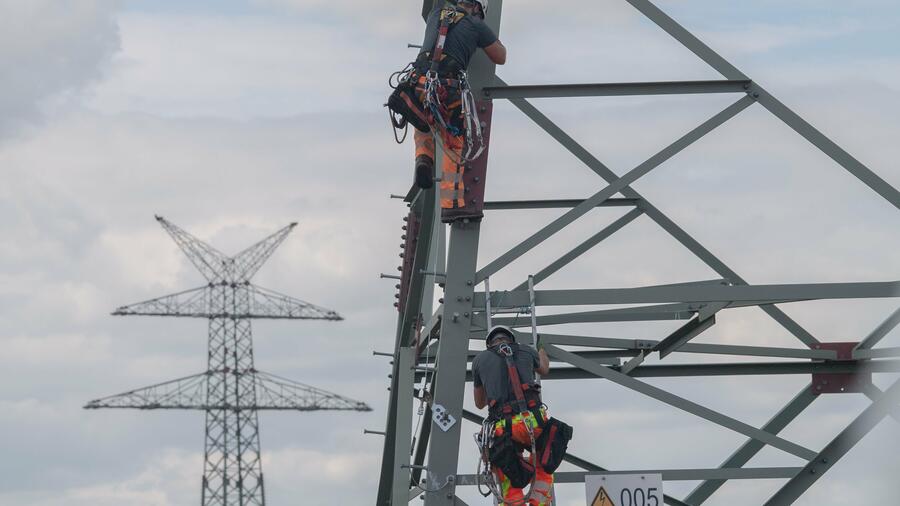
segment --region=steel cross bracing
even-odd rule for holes
[[[459,467],[462,419],[479,424],[482,416],[463,410],[464,385],[472,378],[467,366],[476,352],[468,347],[469,339],[483,339],[487,324],[486,308],[497,314],[520,312],[531,304],[527,280],[501,291],[475,291],[479,285],[598,206],[629,206],[633,209],[532,276],[537,285],[638,218],[645,215],[717,273],[721,278],[672,285],[617,289],[535,290],[534,307],[622,304],[629,307],[535,316],[537,327],[568,323],[680,320],[685,322],[678,330],[655,341],[541,333],[543,343],[555,365],[547,381],[602,378],[749,438],[717,467],[701,469],[635,470],[642,473],[661,473],[665,480],[697,480],[703,482],[683,499],[665,496],[665,504],[700,506],[729,479],[785,479],[767,505],[790,505],[887,415],[900,421],[900,382],[882,392],[870,382],[873,374],[900,372],[900,348],[875,348],[900,322],[899,308],[871,333],[852,343],[823,343],[785,313],[776,304],[813,300],[900,297],[900,282],[807,284],[803,285],[751,285],[629,185],[644,176],[750,106],[762,106],[899,210],[900,192],[788,108],[648,0],[625,0],[725,78],[709,81],[512,86],[502,81],[484,55],[475,56],[468,75],[483,103],[504,99],[511,103],[607,183],[586,199],[484,202],[484,211],[557,208],[565,211],[560,217],[482,267],[476,266],[480,225],[477,220],[451,222],[448,249],[435,203],[435,190],[408,193],[411,216],[420,228],[414,248],[406,248],[409,278],[404,277],[395,345],[381,475],[376,505],[403,504],[422,495],[426,506],[464,505],[455,487],[475,485],[474,468]],[[616,174],[530,103],[529,98],[687,94],[734,93],[741,98],[622,176]],[[811,383],[761,427],[755,427],[640,380],[649,377],[753,375],[811,375]],[[825,393],[862,393],[873,402],[824,449],[809,449],[778,435]],[[714,325],[719,311],[748,306],[758,307],[805,345],[799,348],[690,343],[692,339]],[[690,363],[643,365],[643,358],[656,351],[662,356],[692,354],[761,357],[755,362]],[[808,462],[804,467],[743,467],[767,445]],[[565,461],[585,472],[557,472],[558,483],[584,482],[585,473],[610,470],[570,453]],[[486,22],[499,34],[502,0],[494,0]],[[414,434],[411,421],[414,402],[421,402],[425,421]],[[529,327],[530,319],[496,316],[491,323]],[[445,290],[441,305],[432,312],[432,288],[438,282]],[[432,409],[439,406],[450,418],[432,422]],[[487,152],[470,169],[486,171]],[[490,107],[482,110],[481,120],[490,128]],[[531,343],[531,332],[523,330],[517,338]],[[423,0],[423,14],[429,12],[434,0]],[[590,347],[593,351],[569,351],[567,346]]]
[[[263,410],[293,410],[297,411],[338,410],[370,411],[366,404],[255,369],[250,318],[342,320],[338,313],[250,284],[251,278],[297,224],[291,224],[234,256],[229,257],[159,216],[158,221],[207,280],[206,286],[119,308],[112,314],[192,317],[209,319],[208,367],[205,372],[89,402],[84,408],[186,409],[204,411],[206,415],[204,466],[200,503],[205,506],[265,505],[264,483],[261,462],[257,411]]]

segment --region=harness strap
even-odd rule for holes
[[[432,56],[432,60],[431,67],[429,72],[436,74],[443,58],[443,53],[444,47],[450,26],[460,20],[465,14],[450,6],[443,8],[440,14],[440,25]]]
[[[530,388],[526,385],[523,385],[517,370],[515,359],[515,352],[509,344],[501,344],[497,349],[500,354],[504,356],[507,367],[508,377],[516,399],[516,404],[520,413],[524,414],[529,411],[526,399],[525,400],[524,390]]]
[[[440,63],[439,74],[443,76],[457,75],[465,69],[456,59],[447,53],[443,53],[440,59]],[[423,73],[431,66],[433,51],[424,51],[418,55],[416,61],[412,63]]]
[[[497,421],[503,420],[505,417],[515,415],[518,407],[515,401],[499,405],[495,401],[491,401],[489,408],[489,414],[488,418]],[[526,396],[528,411],[533,415],[538,427],[543,427],[545,421],[544,419],[545,413],[539,400],[536,398],[537,394],[530,396]],[[536,390],[531,391],[536,392]]]
[[[413,102],[409,96],[405,94],[401,94],[401,98],[407,106],[419,119],[427,124],[428,123],[428,119],[421,111],[418,105]]]

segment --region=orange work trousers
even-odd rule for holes
[[[551,492],[553,481],[553,476],[544,470],[535,455],[529,455],[527,460],[535,469],[535,476],[527,502],[522,488],[513,488],[507,477],[498,469],[494,468],[494,472],[501,489],[505,505],[522,506],[526,504],[530,506],[546,506],[551,504]],[[537,439],[543,430],[539,426],[532,412],[523,415],[517,415],[512,418],[512,438],[515,442],[527,447],[531,446],[531,439],[528,433],[528,427],[532,427],[534,438]],[[500,420],[495,425],[495,436],[501,436],[506,429],[507,420]],[[542,408],[541,415],[546,422],[547,418],[546,413]]]
[[[456,162],[462,159],[463,136],[455,136],[443,135],[443,147],[445,152],[442,157],[442,170],[440,188],[440,201],[442,209],[450,209],[461,208],[465,206],[463,174],[465,170],[465,165]],[[416,157],[423,155],[435,160],[435,144],[434,135],[441,134],[424,133],[416,129],[414,135],[416,149],[415,153]],[[451,151],[452,155],[446,152]]]

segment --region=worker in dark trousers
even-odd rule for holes
[[[443,16],[447,16],[448,7],[455,12],[447,33],[439,59],[438,76],[442,79],[456,79],[461,71],[466,70],[473,55],[481,47],[492,62],[501,65],[506,62],[506,49],[495,34],[483,21],[488,8],[488,0],[460,0],[450,1],[438,0],[427,18],[425,35],[421,51],[414,65],[420,76],[420,84],[424,86],[426,72],[430,69],[434,59],[433,55],[438,39]],[[416,147],[415,170],[415,182],[421,188],[432,188],[435,176],[435,144],[434,135],[441,135],[445,151],[442,162],[441,207],[450,209],[464,206],[462,179],[464,168],[462,150],[465,139],[458,127],[455,132],[423,132],[416,130],[414,137]],[[448,124],[458,126],[462,124],[462,108],[459,100],[447,105]]]
[[[549,373],[549,358],[545,351],[516,343],[511,328],[497,325],[488,332],[486,340],[488,349],[479,353],[472,362],[475,405],[480,409],[489,408],[488,423],[493,424],[493,437],[496,442],[502,437],[511,438],[516,448],[513,460],[521,459],[522,451],[526,448],[532,452],[527,459],[533,478],[519,479],[519,486],[515,486],[516,476],[507,476],[501,468],[506,466],[501,462],[491,462],[494,475],[499,486],[504,504],[517,505],[545,506],[550,504],[553,475],[544,470],[540,459],[535,458],[534,446],[548,420],[547,411],[541,400],[540,387],[536,380],[535,373],[545,376]],[[525,498],[522,481],[531,481],[531,495]]]

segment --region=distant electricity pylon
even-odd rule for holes
[[[233,256],[229,257],[157,215],[157,219],[208,282],[205,286],[118,308],[113,315],[144,315],[207,318],[209,322],[208,368],[206,372],[88,402],[85,408],[192,409],[206,411],[205,457],[201,504],[205,506],[265,505],[264,484],[261,464],[257,410],[295,410],[300,411],[333,410],[372,411],[367,404],[257,370],[254,365],[251,325],[251,318],[343,320],[336,312],[252,285],[249,281],[297,224],[293,223]]]

